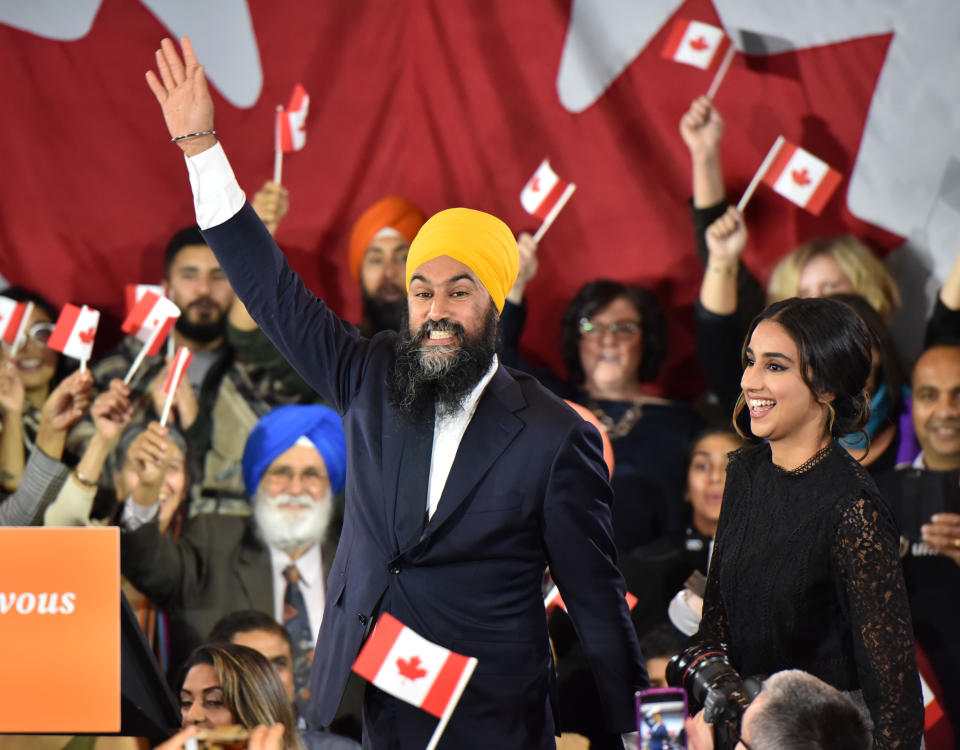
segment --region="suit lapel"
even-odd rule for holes
[[[437,508],[424,533],[423,539],[429,538],[455,511],[523,428],[524,422],[513,413],[526,405],[517,381],[501,366],[497,371],[482,396],[460,444]]]
[[[233,568],[251,608],[270,613],[274,612],[272,573],[269,551],[253,537],[252,520],[233,562]]]

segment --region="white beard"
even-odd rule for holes
[[[253,498],[253,513],[257,534],[264,543],[270,547],[286,551],[319,543],[325,538],[333,510],[333,496],[331,490],[318,501],[305,494],[298,495],[280,494],[272,498],[259,488]]]

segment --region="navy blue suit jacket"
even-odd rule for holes
[[[563,596],[597,680],[611,730],[635,730],[633,691],[646,685],[646,675],[624,597],[626,588],[616,567],[610,520],[611,495],[597,431],[531,377],[500,366],[483,394],[464,435],[436,511],[418,542],[401,550],[394,529],[401,446],[409,429],[389,402],[386,382],[394,354],[395,333],[386,331],[367,340],[304,287],[248,204],[231,220],[204,232],[238,296],[274,344],[311,386],[343,415],[348,451],[345,517],[341,539],[328,582],[326,607],[314,661],[312,687],[320,722],[331,721],[371,618],[385,610],[429,640],[480,660],[445,733],[440,747],[549,747],[553,746],[555,678],[541,592],[542,574],[547,563]],[[397,716],[404,747],[424,747],[437,721],[417,709],[400,709]]]

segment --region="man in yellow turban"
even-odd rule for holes
[[[187,41],[182,62],[173,43],[165,39],[157,58],[161,76],[147,75],[172,135],[187,157],[199,223],[241,301],[287,359],[343,417],[348,454],[343,531],[326,589],[326,604],[314,660],[311,691],[318,720],[327,725],[334,717],[359,650],[380,615],[386,612],[431,642],[478,661],[436,748],[555,748],[556,674],[547,634],[541,584],[547,563],[573,620],[597,682],[606,726],[612,734],[636,730],[633,694],[648,682],[627,606],[611,535],[611,494],[598,431],[529,376],[501,366],[494,351],[500,313],[517,273],[517,245],[507,226],[490,214],[459,208],[440,212],[425,223],[410,245],[406,267],[408,326],[366,338],[307,290],[243,197],[214,133],[212,105],[201,70]],[[439,661],[406,651],[384,659],[382,670],[405,689],[415,706],[367,684],[364,699],[364,748],[421,748],[427,746],[438,720],[418,706],[429,698],[426,685],[454,684]],[[417,673],[390,671],[417,658]]]

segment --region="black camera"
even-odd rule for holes
[[[712,724],[729,722],[738,727],[745,710],[760,691],[761,681],[755,678],[743,679],[730,663],[723,649],[701,645],[694,645],[674,656],[667,665],[665,676],[669,685],[684,688],[690,703],[690,711],[692,715],[702,708],[705,712],[705,720]]]

